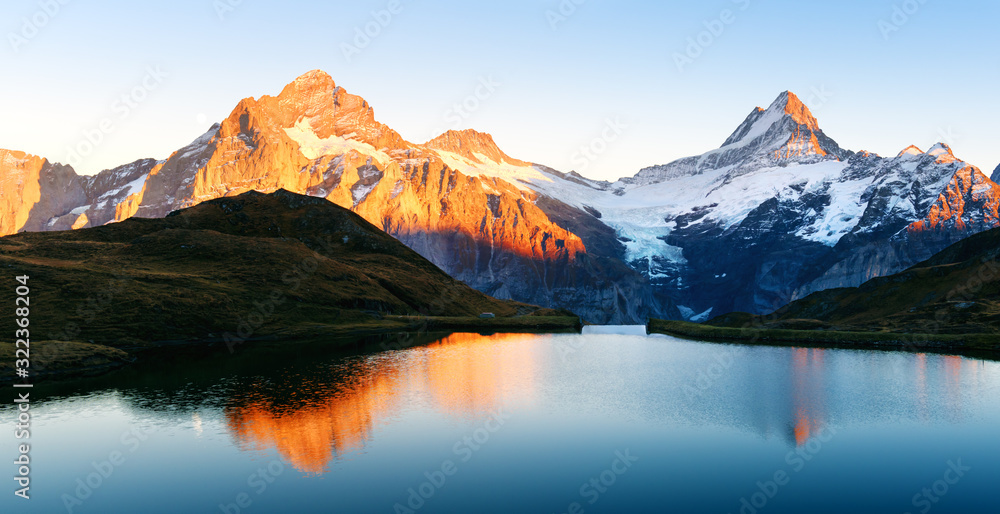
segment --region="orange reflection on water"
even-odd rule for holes
[[[961,418],[961,412],[962,368],[964,359],[962,357],[949,355],[943,357],[944,363],[946,382],[947,403],[950,416],[956,420]]]
[[[532,402],[534,398],[537,371],[536,354],[529,345],[507,345],[512,342],[525,339],[523,335],[513,334],[497,334],[486,336],[475,334],[453,334],[429,346],[426,353],[428,359],[423,364],[423,370],[415,376],[423,379],[422,386],[441,410],[457,416],[477,415],[494,410],[505,403],[516,401]]]
[[[333,456],[361,448],[379,422],[398,409],[399,376],[391,371],[375,373],[325,399],[323,403],[288,409],[264,398],[225,410],[230,431],[239,441],[256,449],[275,447],[287,461],[300,471],[311,473],[323,473]],[[306,391],[304,395],[317,394],[323,396],[323,391]]]
[[[257,391],[227,408],[225,414],[229,430],[240,443],[255,449],[276,448],[286,461],[298,470],[309,473],[324,473],[335,456],[363,448],[375,429],[384,424],[405,404],[404,400],[414,395],[428,398],[440,411],[459,416],[475,416],[494,410],[512,402],[533,400],[537,367],[536,354],[530,345],[512,344],[526,337],[515,334],[480,335],[476,334],[453,334],[433,344],[394,354],[395,359],[379,359],[357,369],[358,374],[345,378],[331,377],[330,381],[319,384],[295,384],[295,394],[310,399],[307,405],[291,407],[273,391]]]
[[[798,447],[803,445],[823,428],[823,404],[820,395],[823,384],[816,379],[823,376],[825,349],[792,348],[792,371],[794,391],[794,424],[793,429],[795,441]]]
[[[927,393],[927,354],[923,353],[918,353],[916,357],[917,375],[916,373],[917,387],[917,391],[918,411],[921,421],[926,421],[928,418]]]

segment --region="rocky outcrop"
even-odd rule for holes
[[[0,229],[4,235],[21,231],[37,231],[69,228],[78,223],[83,211],[72,211],[86,201],[84,182],[71,167],[52,163],[43,158],[15,151],[0,150]]]
[[[972,166],[966,166],[957,171],[950,182],[931,207],[924,218],[911,224],[908,228],[912,234],[932,230],[950,232],[979,232],[1000,225],[1000,216],[997,211],[1000,206],[1000,186],[988,178],[979,170]]]

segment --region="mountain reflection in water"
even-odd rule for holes
[[[463,421],[479,417],[498,408],[526,407],[539,403],[539,382],[545,382],[557,366],[572,367],[553,338],[581,338],[578,348],[600,348],[599,336],[453,334],[426,346],[332,361],[318,372],[261,379],[231,394],[223,411],[228,428],[243,449],[275,449],[299,471],[315,474],[327,472],[334,459],[362,449],[375,431],[407,411],[428,409]],[[768,437],[779,435],[793,446],[802,446],[831,422],[831,411],[853,412],[844,405],[830,405],[828,398],[846,386],[861,390],[884,387],[878,381],[893,380],[900,394],[884,400],[886,417],[908,415],[921,422],[943,418],[954,420],[962,418],[962,395],[975,394],[977,361],[959,357],[918,354],[854,353],[823,349],[717,346],[733,353],[735,362],[705,398],[706,402],[684,402],[683,386],[696,380],[692,365],[648,381],[650,390],[663,390],[665,395],[644,401],[657,402],[657,409],[699,423],[736,427]],[[763,365],[748,357],[764,352],[773,354]],[[886,360],[897,368],[886,376]],[[569,390],[584,391],[570,384]]]
[[[277,448],[283,457],[297,469],[309,473],[325,473],[333,457],[362,449],[376,427],[388,421],[411,401],[424,401],[440,412],[464,419],[494,410],[501,405],[526,404],[533,400],[537,356],[528,345],[504,345],[512,341],[549,336],[507,334],[453,334],[427,346],[369,356],[345,365],[334,363],[325,377],[312,376],[303,382],[292,380],[283,383],[261,382],[234,395],[224,410],[229,429],[244,448],[254,449]]]

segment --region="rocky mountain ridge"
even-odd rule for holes
[[[600,322],[641,322],[640,311],[672,312],[656,303],[646,278],[622,263],[589,253],[580,237],[553,222],[536,204],[539,196],[516,180],[504,180],[509,172],[542,175],[528,164],[503,154],[489,135],[471,131],[449,132],[423,145],[409,143],[393,130],[375,120],[373,108],[362,98],[348,93],[324,72],[314,71],[297,78],[277,96],[242,99],[229,117],[163,161],[144,160],[91,177],[77,177],[71,168],[16,153],[4,161],[4,175],[12,185],[0,191],[10,215],[4,214],[4,233],[90,227],[133,217],[156,218],[210,199],[237,195],[251,190],[269,192],[281,189],[321,197],[355,212],[397,238],[451,274],[478,289],[498,298],[532,298],[535,304],[573,307],[588,319]],[[13,182],[35,188],[23,195],[13,192]]]
[[[0,230],[4,233],[81,228],[137,217],[154,218],[216,198],[282,189],[323,198],[354,211],[462,281],[493,296],[575,311],[595,323],[642,323],[646,317],[700,319],[730,311],[768,312],[794,299],[825,288],[855,286],[873,277],[898,271],[971,234],[997,225],[998,186],[976,168],[958,159],[945,144],[924,152],[912,146],[893,158],[845,150],[823,132],[808,107],[791,92],[783,92],[767,109],[755,108],[719,149],[645,170],[615,182],[595,181],[510,157],[486,134],[471,130],[451,131],[418,145],[376,120],[373,108],[361,97],[349,93],[324,72],[312,71],[291,82],[276,96],[242,99],[228,117],[163,161],[142,160],[89,177],[78,177],[71,168],[18,152],[0,151]]]

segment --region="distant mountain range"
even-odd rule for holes
[[[93,227],[135,216],[156,218],[207,200],[254,191],[286,190],[325,198],[364,217],[458,279],[492,296],[575,311],[593,323],[638,323],[648,317],[701,320],[729,311],[769,312],[793,300],[830,287],[856,286],[872,278],[900,271],[967,236],[999,225],[1000,186],[939,143],[925,152],[912,146],[892,158],[845,150],[823,132],[807,107],[791,92],[782,93],[767,109],[755,108],[719,149],[638,172],[615,182],[595,181],[510,157],[486,133],[453,130],[423,144],[411,143],[375,119],[373,109],[363,98],[349,94],[324,72],[314,71],[297,78],[277,96],[242,99],[229,117],[163,161],[145,159],[83,178],[71,168],[20,152],[0,150],[0,233]]]
[[[858,332],[910,332],[932,337],[939,334],[1000,334],[1000,229],[993,229],[965,239],[900,273],[873,279],[855,288],[829,289],[793,302],[772,315],[754,319],[746,314],[732,313],[710,320],[708,324],[717,326],[827,330]]]

